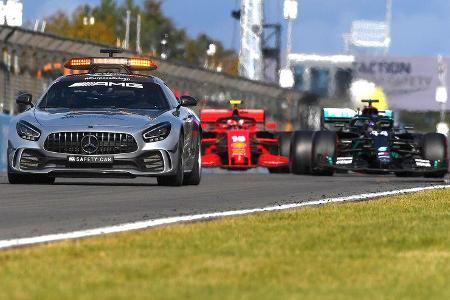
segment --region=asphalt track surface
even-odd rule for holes
[[[127,179],[58,179],[54,185],[9,185],[4,175],[0,179],[0,240],[28,237],[81,230],[159,218],[244,209],[257,208],[282,204],[295,203],[365,193],[371,193],[444,184],[444,180],[417,178],[397,178],[393,176],[372,176],[353,174],[346,175],[340,174],[330,177],[299,176],[286,174],[262,174],[234,173],[212,174],[204,174],[202,184],[198,186],[176,187],[159,187],[153,178]]]

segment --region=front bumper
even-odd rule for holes
[[[112,177],[134,177],[147,176],[151,177],[156,176],[169,175],[174,172],[173,166],[176,165],[177,156],[173,152],[160,149],[141,151],[126,154],[106,155],[108,157],[113,157],[114,162],[106,164],[84,164],[69,162],[68,154],[53,153],[41,149],[25,148],[16,149],[9,147],[8,154],[9,172],[28,174],[37,174],[48,175],[58,177],[62,176],[81,177],[97,177],[97,175],[109,175]],[[96,157],[106,157],[104,155]]]
[[[68,154],[53,153],[41,149],[25,148],[15,149],[9,146],[8,153],[9,172],[28,174],[37,174],[48,175],[57,177],[61,176],[84,177],[97,177],[97,175],[109,175],[112,177],[125,177],[156,176],[169,175],[174,172],[173,167],[175,165],[177,157],[173,152],[161,149],[138,151],[133,153],[112,155],[105,155],[108,157],[113,157],[113,163],[103,164],[84,164],[69,162]]]
[[[176,171],[173,167],[178,165],[178,141],[177,132],[173,132],[169,137],[162,141],[150,143],[145,143],[139,139],[139,134],[133,134],[137,142],[137,150],[133,152],[117,154],[87,155],[81,155],[66,153],[52,152],[47,149],[44,143],[45,139],[41,138],[38,142],[24,140],[14,135],[8,142],[8,171],[13,173],[30,174],[40,174],[58,177],[62,176],[79,177],[98,177],[103,175],[107,177],[135,177],[146,176],[151,177],[169,175],[173,175]],[[69,156],[108,157],[113,157],[113,163],[105,164],[86,164],[69,162]],[[43,136],[48,136],[48,133]]]

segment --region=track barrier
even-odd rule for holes
[[[9,124],[12,117],[13,116],[1,113],[0,114],[0,172],[5,172],[7,168],[7,150],[8,132]]]

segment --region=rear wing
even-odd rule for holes
[[[323,108],[322,111],[322,118],[325,123],[344,122],[348,122],[358,114],[355,110],[348,108]]]
[[[322,111],[322,117],[323,121],[328,123],[337,122],[346,122],[359,115],[360,113],[352,109],[348,108],[323,108]],[[391,119],[395,118],[394,117],[394,112],[391,110],[382,110],[378,111],[378,116],[385,117]]]
[[[329,130],[334,131],[344,127],[351,121],[351,119],[358,115],[358,112],[352,109],[348,108],[323,108],[321,116],[321,128]]]
[[[218,120],[224,118],[231,118],[233,115],[233,110],[227,109],[204,109],[200,111],[200,117],[202,124],[203,129],[212,129],[215,125]],[[265,126],[265,111],[261,109],[239,109],[239,115],[243,117],[251,118],[255,119],[257,125],[261,126]]]

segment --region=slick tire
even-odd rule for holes
[[[279,154],[282,156],[289,157],[290,155],[291,140],[292,132],[280,132],[276,134],[276,136],[280,142],[278,143],[279,149]],[[269,172],[275,174],[285,174],[290,173],[289,165],[285,167],[275,168],[269,168]]]
[[[312,158],[311,171],[313,175],[322,176],[330,176],[334,175],[335,171],[332,167],[323,166],[323,161],[324,157],[330,156],[334,159],[336,155],[336,151],[337,137],[336,133],[328,131],[319,131],[314,134],[313,138],[312,149]]]
[[[199,149],[195,152],[197,153],[195,159],[194,166],[191,172],[188,173],[184,175],[184,179],[183,184],[186,185],[199,185],[201,181],[201,175],[202,171],[201,162],[201,146],[199,143],[198,148]]]
[[[311,172],[311,164],[310,166],[312,155],[312,146],[314,131],[297,131],[292,133],[291,141],[290,154],[290,171],[295,174],[299,175],[310,174]]]
[[[166,176],[161,176],[157,177],[157,181],[158,185],[163,186],[181,186],[183,185],[184,177],[184,171],[183,152],[184,138],[182,134],[178,143],[178,162],[176,168],[176,172],[174,175]]]
[[[427,160],[439,160],[444,163],[444,167],[448,167],[447,139],[444,135],[437,133],[428,133],[423,136],[422,143],[422,150],[423,158]],[[447,171],[436,171],[438,172],[428,173],[423,176],[429,178],[443,178],[447,173]]]

